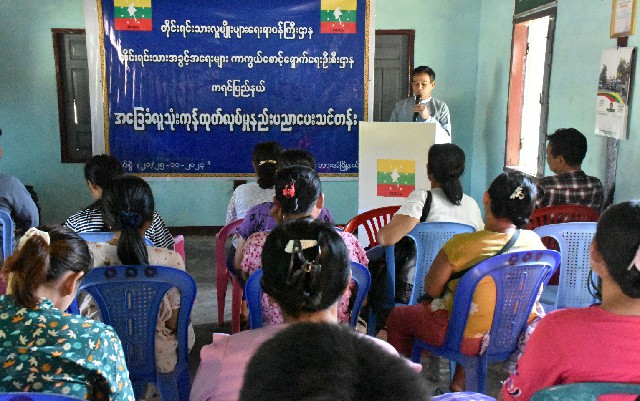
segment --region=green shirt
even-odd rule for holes
[[[4,392],[27,391],[60,393],[85,399],[118,400],[134,401],[135,400],[120,340],[110,326],[81,316],[67,314],[55,308],[50,300],[44,299],[33,309],[17,306],[12,296],[0,296],[0,391]]]

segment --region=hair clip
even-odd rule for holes
[[[525,195],[523,191],[523,187],[522,186],[518,186],[513,192],[510,196],[510,199],[514,199],[517,198],[521,200],[523,200],[525,199]]]
[[[634,266],[640,273],[640,246],[639,246],[633,259],[629,265],[627,269],[629,272]]]
[[[289,240],[289,241],[285,247],[284,251],[291,254],[295,252],[301,251],[318,245],[318,242],[315,240]],[[296,243],[299,243],[299,249],[296,249]]]
[[[282,191],[282,195],[287,198],[294,198],[295,196],[295,181],[292,180],[289,184],[286,184]]]
[[[122,211],[119,213],[119,217],[123,226],[134,227],[139,227],[142,222],[142,218],[139,213],[132,211]]]
[[[48,232],[42,231],[34,227],[33,227],[28,230],[25,233],[20,240],[18,245],[18,249],[21,249],[24,244],[32,237],[37,236],[41,238],[45,241],[47,245],[50,245],[50,237]]]
[[[258,166],[260,166],[264,164],[277,164],[277,162],[278,161],[269,159],[270,160],[263,160],[258,163]]]

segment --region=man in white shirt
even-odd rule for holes
[[[411,85],[413,90],[414,96],[397,102],[390,118],[390,122],[422,122],[435,123],[451,136],[451,127],[449,110],[447,104],[430,96],[436,85],[435,72],[429,66],[419,66],[412,71],[411,76]]]

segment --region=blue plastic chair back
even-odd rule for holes
[[[406,235],[415,241],[417,251],[416,266],[412,292],[409,301],[409,305],[416,304],[419,297],[424,294],[424,279],[428,272],[431,266],[433,261],[443,245],[455,235],[461,233],[474,232],[475,228],[466,224],[447,222],[429,222],[418,224]],[[387,276],[387,282],[385,298],[383,302],[383,307],[389,309],[395,306],[396,271],[395,264],[394,245],[386,246]],[[377,316],[373,308],[370,308],[367,334],[375,337],[377,326]]]
[[[245,293],[249,314],[249,324],[251,329],[263,327],[262,302],[262,292],[261,281],[263,274],[262,268],[252,274],[246,282]],[[351,312],[349,323],[351,327],[356,327],[359,313],[371,283],[371,277],[367,268],[359,263],[352,261],[350,263],[352,278],[357,284],[357,290],[356,297]]]
[[[426,349],[434,355],[447,358],[465,366],[466,390],[486,394],[487,363],[491,361],[505,361],[517,347],[520,334],[525,328],[540,287],[557,268],[560,262],[560,255],[557,251],[542,250],[514,252],[492,257],[481,262],[471,269],[461,278],[454,295],[454,303],[445,340],[443,346],[433,346],[419,339],[415,342],[412,357],[413,362],[419,362],[422,349]],[[476,286],[487,275],[491,277],[496,284],[496,305],[489,336],[488,347],[482,355],[468,356],[461,353],[462,340]]]
[[[115,236],[115,232],[78,232],[77,234],[87,242],[107,242],[111,240]],[[148,238],[145,237],[145,241],[146,245],[150,246],[154,246],[153,242]]]
[[[538,227],[533,230],[541,237],[552,237],[558,242],[560,253],[562,257],[559,277],[558,286],[548,286],[543,293],[541,301],[546,311],[570,307],[585,307],[597,302],[589,290],[590,254],[590,244],[595,234],[597,223],[593,222],[574,222],[570,223],[552,224]]]
[[[4,211],[0,211],[0,221],[2,224],[2,250],[4,259],[12,255],[13,251],[13,235],[15,227],[14,223],[11,217],[8,213]]]
[[[163,400],[189,401],[190,391],[187,336],[192,306],[196,296],[196,285],[193,279],[188,273],[171,267],[161,266],[147,266],[129,265],[127,266],[97,267],[90,270],[79,286],[78,293],[85,291],[93,298],[96,303],[103,322],[114,327],[122,343],[136,399],[140,399],[142,395],[142,384],[150,382],[156,383]],[[154,343],[158,311],[166,293],[174,286],[180,291],[180,305],[177,329],[178,346],[176,367],[173,372],[164,374],[156,372]]]
[[[83,400],[82,398],[78,398],[61,394],[52,393],[36,392],[12,392],[8,393],[0,393],[0,401],[74,401]]]
[[[640,384],[615,383],[603,382],[590,382],[586,383],[577,383],[557,385],[540,390],[533,395],[530,401],[597,401],[598,396],[607,394],[612,395],[614,394],[619,395],[640,395]]]

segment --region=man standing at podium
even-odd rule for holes
[[[435,72],[429,66],[419,66],[414,69],[411,74],[411,84],[414,96],[397,102],[390,118],[390,122],[422,122],[435,123],[441,128],[450,136],[451,130],[450,116],[448,106],[442,101],[431,97],[431,93],[436,85],[435,76]]]

